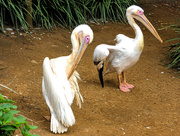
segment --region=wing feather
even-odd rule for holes
[[[70,84],[67,79],[66,73],[65,71],[65,67],[61,66],[60,76],[57,76],[57,74],[55,74],[57,71],[56,67],[55,69],[54,67],[52,72],[52,68],[50,67],[50,63],[49,58],[46,57],[44,60],[43,65],[43,87],[43,94],[47,104],[50,109],[51,113],[51,114],[55,115],[55,118],[62,123],[65,127],[72,126],[75,122],[75,118],[73,112],[71,108],[71,104],[74,98],[74,95],[71,89]],[[59,70],[58,69],[58,74],[59,74]],[[55,73],[53,73],[54,70]]]
[[[115,51],[117,47],[115,46],[103,44],[101,44],[97,46],[94,51],[93,58],[94,64],[98,66],[97,67],[99,70],[102,66],[103,68],[103,63],[108,59],[109,59],[110,54]]]

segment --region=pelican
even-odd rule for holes
[[[52,59],[50,59],[46,57],[43,62],[43,70],[42,89],[43,95],[46,102],[50,110],[51,115],[50,122],[50,130],[54,133],[63,133],[67,131],[69,126],[71,126],[75,124],[75,118],[72,109],[70,108],[74,98],[75,96],[77,100],[77,104],[81,109],[81,100],[83,103],[83,99],[82,97],[79,90],[78,81],[76,80],[80,79],[79,75],[75,69],[79,62],[87,46],[92,42],[93,38],[93,32],[89,26],[84,24],[82,24],[75,28],[72,32],[71,36],[72,48],[73,46],[72,53],[68,56],[64,56]]]
[[[94,64],[96,65],[99,72],[99,78],[103,88],[104,86],[102,73],[105,60],[108,60],[108,62],[104,76],[109,73],[116,72],[117,74],[118,81],[119,85],[119,89],[124,92],[131,92],[130,88],[134,88],[134,85],[128,84],[126,81],[125,71],[129,68],[133,66],[138,61],[143,49],[144,45],[144,41],[143,34],[140,28],[136,23],[134,19],[136,19],[144,24],[149,30],[162,44],[162,40],[153,26],[145,16],[144,14],[144,10],[140,7],[135,5],[133,5],[126,9],[126,15],[128,22],[135,32],[135,38],[130,38],[122,34],[118,34],[115,39],[117,42],[115,46],[105,44],[101,44],[96,47],[94,51],[93,58]],[[121,80],[121,73],[122,75],[122,83]]]

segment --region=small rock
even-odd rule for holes
[[[35,64],[39,64],[34,60],[32,60],[31,63]]]
[[[58,47],[58,45],[52,45],[52,47]]]
[[[147,129],[151,129],[151,127],[146,127]]]
[[[13,31],[13,29],[11,28],[6,28],[7,31]]]

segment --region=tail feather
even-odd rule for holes
[[[59,122],[58,121],[52,113],[51,115],[51,122],[50,129],[53,133],[57,134],[55,133],[60,133],[58,134],[62,133],[67,132],[68,128],[64,126],[64,125]]]

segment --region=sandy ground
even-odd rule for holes
[[[138,63],[127,71],[127,81],[136,86],[130,93],[124,93],[118,89],[118,83],[116,73],[109,74],[104,78],[105,86],[106,87],[102,88],[99,81],[97,71],[92,59],[94,49],[97,45],[102,43],[111,44],[115,44],[114,40],[117,34],[121,33],[133,38],[134,34],[133,29],[128,25],[118,23],[114,24],[109,23],[105,25],[89,24],[94,32],[94,39],[87,49],[77,69],[82,80],[79,83],[80,91],[84,99],[81,110],[78,107],[75,100],[72,106],[76,119],[75,125],[69,128],[68,132],[62,135],[77,136],[119,136],[123,135],[132,136],[176,136],[180,135],[180,81],[175,69],[167,69],[166,63],[168,62],[166,58],[168,52],[166,47],[173,43],[169,42],[160,43],[143,25],[139,23],[144,35],[145,46]],[[0,83],[9,87],[19,94],[16,94],[5,89],[1,88],[0,93],[17,102],[16,104],[20,113],[33,121],[28,121],[30,125],[35,125],[39,127],[31,132],[43,136],[55,135],[50,132],[50,123],[43,118],[44,115],[49,115],[49,110],[44,100],[41,89],[42,71],[42,62],[45,57],[54,58],[65,55],[69,55],[71,52],[70,31],[58,28],[51,32],[44,30],[34,30],[31,37],[23,32],[21,36],[17,36],[16,31],[13,35],[9,32],[8,37],[0,33],[0,68],[8,67],[0,72]],[[174,3],[152,4],[140,5],[145,10],[145,14],[156,29],[162,28],[162,25],[170,25],[178,22],[180,18],[180,4],[176,2]],[[165,42],[165,40],[177,37],[177,35],[173,30],[169,29],[158,30],[158,33]]]

